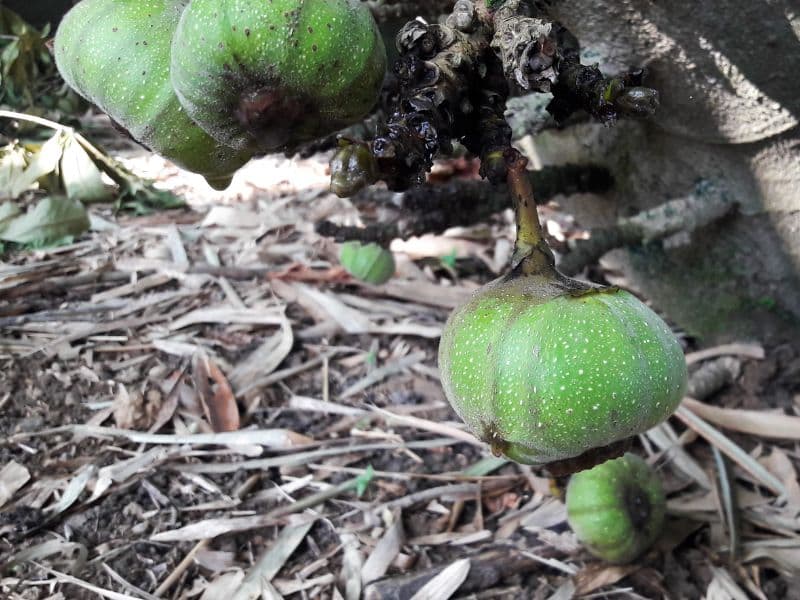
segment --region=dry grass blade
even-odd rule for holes
[[[16,436],[15,438],[20,439],[27,437],[67,433],[89,437],[122,437],[136,443],[174,445],[192,444],[197,445],[213,445],[236,446],[260,445],[271,449],[282,450],[292,449],[313,444],[312,439],[292,431],[284,429],[250,430],[216,433],[179,435],[167,434],[154,434],[115,428],[84,425],[69,425],[52,429]]]
[[[456,561],[433,578],[415,593],[410,600],[447,600],[454,595],[467,578],[471,565],[470,560],[465,558]]]
[[[39,560],[45,558],[55,555],[60,555],[64,557],[75,556],[69,569],[70,571],[79,572],[86,563],[88,555],[88,549],[82,544],[74,542],[68,542],[61,539],[55,539],[32,546],[21,551],[11,557],[7,562],[0,564],[0,571],[5,571],[16,565],[28,562],[34,563]]]
[[[116,592],[99,587],[77,578],[50,568],[40,564],[35,563],[37,568],[41,569],[54,577],[56,583],[68,583],[77,586],[94,593],[104,598],[111,600],[143,600],[139,597],[133,596],[126,594]]]
[[[238,364],[230,374],[230,379],[239,396],[243,395],[263,385],[264,378],[272,374],[289,354],[294,343],[294,337],[291,323],[283,314],[280,323],[280,330],[263,342],[261,346],[251,353],[248,357]]]
[[[191,524],[175,530],[166,531],[152,535],[151,541],[162,542],[191,541],[216,537],[225,533],[240,532],[277,523],[282,519],[287,516],[321,504],[346,492],[357,489],[364,480],[364,476],[359,476],[289,504],[271,510],[265,514],[249,517],[239,517],[210,519]]]
[[[340,573],[340,580],[344,588],[345,596],[345,600],[360,600],[362,596],[362,570],[364,562],[363,554],[360,550],[360,542],[357,536],[352,533],[342,532],[340,536],[342,551],[342,565]]]
[[[170,574],[157,588],[155,594],[157,596],[161,596],[167,592],[170,588],[192,564],[197,554],[208,546],[210,540],[200,540],[182,560]]]
[[[765,351],[762,345],[756,344],[735,343],[718,346],[687,354],[685,358],[689,365],[705,360],[722,356],[738,356],[761,360],[765,359]]]
[[[716,446],[712,446],[712,450],[716,467],[718,482],[718,493],[723,520],[725,524],[729,538],[729,551],[731,560],[736,560],[738,555],[739,539],[738,514],[738,506],[736,500],[735,489],[730,478],[728,465],[725,458]]]
[[[263,587],[262,582],[271,582],[291,555],[305,538],[313,525],[313,522],[307,522],[296,525],[285,526],[278,537],[269,549],[250,570],[231,600],[256,600],[262,596]]]
[[[82,494],[89,482],[95,475],[97,471],[97,466],[89,464],[82,467],[74,477],[70,481],[66,489],[56,505],[47,510],[52,510],[54,514],[59,514],[67,510],[78,498]]]
[[[353,396],[365,390],[392,375],[400,372],[424,360],[427,355],[425,351],[418,351],[389,363],[371,372],[365,377],[342,392],[340,396],[343,399]]]
[[[417,417],[397,414],[388,410],[374,406],[370,406],[372,411],[383,416],[390,423],[395,423],[428,431],[439,435],[443,435],[481,447],[486,445],[470,433],[454,426],[435,422]]]
[[[399,510],[392,513],[393,522],[375,546],[372,552],[365,562],[361,570],[361,581],[365,585],[385,575],[388,569],[400,551],[405,541],[405,536],[402,524],[402,514]]]
[[[664,422],[649,430],[644,435],[660,449],[675,468],[692,479],[699,485],[705,489],[711,489],[711,482],[707,474],[697,462],[684,449],[680,444],[679,439],[668,422]]]
[[[234,463],[215,463],[189,464],[181,467],[182,472],[205,473],[225,473],[243,470],[261,470],[276,467],[294,467],[308,464],[327,457],[349,454],[372,452],[384,450],[421,449],[439,448],[457,443],[457,441],[449,438],[435,438],[435,439],[401,443],[382,443],[335,447],[306,452],[299,452],[283,456],[242,461]]]
[[[749,600],[748,595],[741,589],[727,570],[710,565],[709,566],[713,574],[713,578],[706,591],[706,600]]]
[[[287,406],[290,409],[301,411],[316,412],[328,414],[335,414],[347,416],[362,416],[368,414],[366,410],[333,402],[302,396],[293,395],[290,399]]]
[[[726,455],[763,485],[779,496],[785,496],[786,489],[782,482],[769,472],[752,457],[732,441],[692,412],[687,406],[683,405],[678,408],[675,414],[686,425],[700,435]]]
[[[173,331],[185,328],[189,326],[204,323],[235,324],[260,325],[281,325],[285,319],[282,307],[256,308],[243,309],[232,307],[218,307],[216,308],[203,308],[192,311],[170,324],[169,329]]]
[[[747,563],[764,559],[768,560],[789,576],[795,578],[800,576],[800,539],[778,539],[747,542],[742,545],[742,562]]]
[[[372,324],[363,312],[351,308],[339,300],[332,294],[321,291],[304,284],[296,283],[293,286],[300,298],[304,298],[306,302],[311,302],[332,321],[336,323],[342,330],[351,335],[368,333]]]
[[[30,479],[30,474],[27,468],[13,461],[11,461],[4,466],[0,472],[0,507],[10,500],[18,490],[22,488]]]
[[[722,408],[709,405],[689,397],[683,399],[683,405],[700,417],[723,428],[771,439],[787,439],[800,440],[800,417],[762,411]]]

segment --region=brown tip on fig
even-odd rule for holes
[[[295,138],[297,129],[307,129],[309,124],[318,121],[318,107],[310,98],[299,95],[287,95],[282,91],[283,85],[277,81],[275,84],[262,87],[254,91],[244,92],[240,95],[238,107],[234,108],[234,114],[241,125],[255,141],[255,145],[265,150],[270,151],[287,146]]]

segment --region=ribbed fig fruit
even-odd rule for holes
[[[291,149],[300,143],[331,133],[363,117],[376,102],[386,69],[386,55],[381,36],[367,6],[358,0],[193,0],[184,12],[173,41],[171,71],[173,86],[188,114],[215,138],[234,148],[263,152]]]
[[[644,460],[636,455],[628,453],[622,457],[608,461],[591,469],[579,472],[572,476],[566,489],[566,504],[569,524],[577,536],[592,554],[608,562],[622,564],[633,561],[649,548],[659,536],[663,527],[665,512],[665,496],[660,479]]]
[[[548,267],[541,275],[523,275],[514,271],[479,290],[469,302],[451,314],[440,341],[439,362],[443,387],[450,402],[467,425],[497,452],[521,463],[536,464],[565,462],[590,452],[595,458],[570,469],[587,468],[610,456],[594,450],[606,447],[650,428],[668,417],[679,404],[686,386],[686,367],[681,347],[663,320],[630,293],[614,288],[595,288],[567,278]]]
[[[390,251],[374,243],[363,245],[357,240],[343,243],[340,250],[340,262],[347,272],[361,281],[375,285],[383,284],[391,278],[395,271],[396,267],[393,255]]]
[[[169,71],[171,39],[188,0],[82,0],[68,12],[60,24],[55,39],[55,57],[60,72],[68,84],[106,113],[140,143],[187,169],[204,175],[213,187],[226,188],[232,174],[250,158],[248,153],[234,150],[215,140],[193,122],[182,108],[171,86]]]

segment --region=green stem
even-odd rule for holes
[[[515,206],[517,231],[514,253],[512,260],[512,268],[521,267],[523,273],[527,275],[555,275],[555,259],[545,240],[538,214],[532,185],[526,168],[529,161],[514,149],[510,149],[506,154],[508,188]]]

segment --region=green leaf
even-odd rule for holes
[[[45,198],[26,214],[14,218],[4,229],[0,230],[0,239],[20,244],[27,244],[39,247],[55,243],[62,240],[77,236],[89,230],[90,222],[85,207],[79,202],[65,198]]]
[[[453,249],[451,252],[441,257],[440,258],[441,263],[445,266],[451,269],[455,269],[456,265],[457,255],[457,249]]]
[[[79,200],[85,203],[92,202],[102,202],[111,200],[113,196],[113,190],[102,181],[102,174],[93,161],[72,134],[67,134],[60,163],[60,171],[62,183],[67,195],[71,199]]]
[[[365,493],[368,486],[374,477],[374,469],[370,464],[365,471],[365,472],[358,476],[356,483],[356,492],[358,497],[360,497]]]

